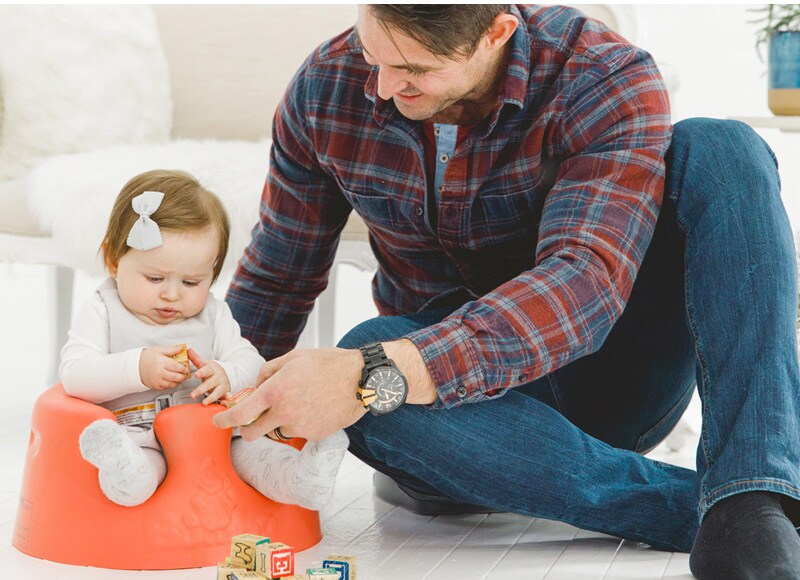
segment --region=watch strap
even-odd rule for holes
[[[366,375],[376,368],[383,366],[394,366],[386,354],[381,343],[379,342],[373,342],[359,347],[365,364],[364,370]]]

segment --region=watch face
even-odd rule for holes
[[[368,389],[373,389],[375,393],[375,398],[369,403],[369,407],[377,413],[387,413],[396,409],[405,401],[407,394],[407,384],[404,376],[393,367],[385,366],[374,369],[370,374],[364,386]]]

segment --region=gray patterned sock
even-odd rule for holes
[[[139,447],[121,425],[110,419],[102,419],[94,422],[85,428],[80,437],[81,456],[99,469],[98,477],[100,488],[109,500],[123,506],[136,506],[150,498],[166,475],[166,463],[161,453],[153,449]]]
[[[240,438],[233,438],[231,445],[231,455],[234,468],[239,476],[263,495],[282,503],[299,505],[308,509],[318,510],[328,503],[332,496],[337,472],[349,443],[347,436],[342,430],[319,442],[307,442],[301,452],[290,446],[262,437],[252,442],[246,442]]]

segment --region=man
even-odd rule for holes
[[[800,493],[800,383],[794,331],[797,290],[793,244],[772,152],[751,130],[739,123],[697,119],[670,126],[667,97],[651,56],[569,8],[480,5],[362,5],[356,27],[320,46],[297,72],[276,114],[270,168],[260,219],[227,298],[243,331],[267,359],[253,397],[215,419],[220,426],[240,425],[262,411],[258,421],[240,429],[244,438],[294,436],[318,439],[346,427],[352,452],[412,493],[552,519],[673,550],[691,551],[691,569],[698,578],[800,578],[800,541],[792,523]],[[381,316],[351,330],[336,349],[291,351],[317,295],[324,289],[340,232],[352,208],[366,221],[379,265],[372,289]],[[697,381],[704,406],[697,472],[652,461],[641,456],[669,433],[688,403]]]

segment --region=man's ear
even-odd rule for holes
[[[487,44],[487,48],[495,50],[505,45],[511,37],[519,25],[519,20],[513,14],[507,13],[502,13],[496,17],[492,25],[485,34],[483,39]]]

